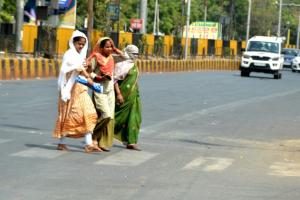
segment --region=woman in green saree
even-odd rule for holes
[[[125,145],[127,149],[136,150],[140,150],[137,145],[138,140],[138,136],[141,124],[141,102],[139,93],[138,82],[139,72],[138,68],[134,62],[138,55],[138,48],[134,45],[128,45],[124,50],[125,60],[116,64],[114,73],[116,99],[115,114],[115,130],[114,128],[115,137]]]

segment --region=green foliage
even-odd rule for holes
[[[128,0],[124,1],[124,0],[119,2],[121,3],[120,8],[121,12],[120,15],[120,29],[123,30],[125,26],[126,27],[127,31],[130,25],[130,19],[135,18],[139,18],[140,6],[140,1],[138,0]]]
[[[96,29],[100,30],[106,34],[110,31],[111,27],[110,21],[109,20],[106,14],[107,4],[108,6],[108,1],[106,0],[94,0],[94,9],[93,7],[94,13],[94,18],[93,16],[94,22],[94,29]],[[76,28],[82,29],[84,28],[84,24],[85,18],[88,18],[88,14],[87,9],[88,11],[87,4],[87,0],[77,0],[77,13],[76,24]]]
[[[0,23],[13,23],[14,17],[15,12],[16,14],[16,6],[15,1],[7,0],[0,0]]]

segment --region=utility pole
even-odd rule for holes
[[[252,0],[248,0],[249,5],[248,6],[248,10],[247,25],[246,40],[247,42],[249,38],[250,27],[251,17],[251,12]]]
[[[140,0],[140,16],[143,21],[141,30],[140,31],[141,34],[146,34],[147,32],[147,26],[146,28],[147,20],[147,0]]]
[[[88,20],[87,35],[89,43],[88,53],[90,53],[91,52],[92,40],[93,23],[93,15],[94,17],[93,10],[93,0],[88,0]]]
[[[228,34],[229,38],[227,39],[233,39],[234,35],[233,36],[234,16],[234,12],[235,12],[234,8],[235,2],[234,0],[230,0],[230,21],[229,25]]]
[[[183,32],[183,21],[185,14],[185,6],[186,2],[185,1],[187,0],[182,0],[181,10],[181,14],[180,29],[180,37],[182,38],[184,33]]]
[[[187,14],[186,27],[186,31],[185,46],[184,55],[184,59],[187,59],[188,49],[188,33],[189,29],[190,13],[190,8],[191,0],[188,0],[187,5]]]
[[[23,12],[24,6],[24,0],[17,0],[17,4],[16,7],[17,11],[16,22],[16,30],[15,47],[15,51],[17,52],[21,52],[22,50],[22,32],[23,22],[24,10]]]
[[[50,3],[52,10],[53,8],[53,12],[52,15],[49,16],[49,20],[48,20],[53,27],[57,27],[59,24],[59,17],[58,13],[59,7],[59,0],[51,0],[51,5]]]
[[[204,0],[204,4],[205,8],[204,13],[204,38],[207,39],[207,33],[206,35],[207,29],[206,29],[207,15],[207,0]]]
[[[277,36],[280,37],[281,35],[281,22],[282,8],[282,0],[280,0],[279,7],[279,14],[278,25]]]
[[[158,9],[158,0],[156,0],[155,5],[154,17],[153,30],[153,35],[157,35],[157,28],[156,30],[157,22],[157,17],[158,11],[157,13]]]
[[[279,16],[278,31],[278,37],[280,37],[281,16],[281,10],[282,6],[285,6],[296,7],[300,8],[300,4],[290,3],[284,4],[283,5],[282,0],[280,0],[279,11]],[[297,36],[296,47],[299,48],[299,39],[300,35],[299,37],[300,29],[300,9],[299,12],[299,18],[297,32]]]
[[[157,33],[159,34],[160,33],[159,26],[160,21],[159,12],[159,5],[158,3],[157,12]]]
[[[300,25],[300,11],[299,13],[299,19],[298,23],[297,36],[296,47],[298,50],[299,46],[299,39]]]

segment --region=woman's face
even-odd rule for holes
[[[110,41],[108,39],[105,43],[104,47],[102,49],[102,54],[105,56],[109,56],[112,52],[112,45]]]
[[[74,42],[74,45],[77,52],[80,53],[83,48],[84,47],[86,42],[85,38],[81,37],[80,38],[79,40]]]

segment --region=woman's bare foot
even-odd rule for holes
[[[58,144],[57,149],[57,150],[64,151],[69,151],[69,148],[65,145],[67,144]]]

